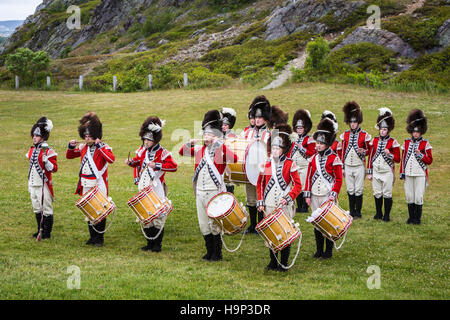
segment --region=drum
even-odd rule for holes
[[[256,187],[259,175],[261,166],[266,161],[267,157],[267,147],[265,143],[259,140],[255,140],[248,145],[245,153],[244,162],[244,169],[247,178],[250,183]]]
[[[225,142],[226,147],[236,154],[238,158],[238,162],[234,163],[228,163],[225,172],[225,182],[245,183],[249,183],[246,175],[244,169],[244,162],[245,154],[247,147],[249,143],[247,140],[233,139],[226,139]]]
[[[164,197],[163,199],[159,196],[151,186],[149,186],[141,191],[127,202],[127,204],[132,210],[143,225],[147,225],[154,220],[159,217],[168,216],[173,209],[171,201]]]
[[[208,217],[214,220],[215,223],[223,230],[225,234],[232,235],[238,233],[244,229],[247,223],[248,219],[248,215],[242,205],[238,203],[235,197],[232,193],[223,192],[214,196],[208,203],[206,209]]]
[[[314,227],[320,231],[326,237],[330,240],[334,242],[344,236],[346,233],[353,220],[349,213],[345,211],[341,208],[335,203],[331,201],[325,201],[320,207],[316,209],[306,221],[312,223]]]
[[[75,204],[89,220],[94,226],[103,220],[111,213],[115,211],[116,207],[110,196],[108,198],[97,186],[92,188],[78,200]]]
[[[282,208],[277,208],[274,212],[263,219],[255,228],[260,235],[261,235],[268,245],[275,253],[280,251],[289,245],[298,238],[301,234],[298,223],[294,223],[294,220],[290,219],[284,212]]]

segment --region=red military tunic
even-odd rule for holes
[[[381,156],[388,165],[392,168],[393,172],[395,172],[395,163],[400,163],[400,146],[397,141],[393,137],[388,136],[384,139],[380,139],[380,137],[375,137],[369,145],[369,154],[367,166],[367,174],[373,174],[373,164],[377,157]],[[387,155],[383,152],[386,148],[390,151],[391,155]]]
[[[329,147],[324,153],[318,160],[321,167],[321,170],[325,178],[331,186],[330,194],[337,198],[341,188],[343,179],[342,178],[342,163],[337,155]],[[308,171],[307,175],[306,184],[304,188],[304,195],[307,199],[311,197],[311,191],[315,182],[319,176],[316,163],[320,153],[316,153],[311,160],[308,167]]]
[[[105,167],[106,165],[115,161],[115,157],[112,151],[111,147],[104,143],[100,143],[100,144],[96,146],[93,156],[93,160],[98,170],[101,171],[105,168],[105,170],[102,176],[103,182],[105,183],[107,195],[109,194],[108,183],[108,171]],[[87,144],[81,144],[74,148],[69,145],[66,154],[66,159],[73,159],[79,157],[81,157],[82,164],[83,162],[87,151],[88,153],[89,147]],[[95,176],[83,176],[80,168],[79,179],[75,194],[82,195],[83,189],[81,185],[81,178],[93,180],[96,179]]]
[[[57,153],[53,149],[49,148],[45,150],[45,154],[52,167],[50,171],[46,166],[44,175],[45,177],[45,182],[49,190],[52,197],[54,198],[54,194],[52,177],[52,173],[56,173],[58,169],[57,162]],[[38,171],[38,173],[42,173],[44,167],[43,158],[44,153],[42,148],[36,148],[35,146],[31,146],[26,156],[29,160],[30,164],[28,177],[30,178],[30,174],[32,167],[38,165],[36,168]],[[39,175],[42,176],[42,174]]]
[[[415,156],[417,161],[424,171],[426,176],[427,182],[428,184],[428,172],[427,165],[431,164],[433,160],[432,152],[432,148],[428,141],[428,140],[421,138],[414,142],[412,138],[406,139],[402,148],[402,155],[400,173],[400,178],[404,178],[406,171],[406,166],[410,157]],[[414,150],[415,148],[420,151],[420,155],[416,155]]]
[[[340,137],[341,141],[337,148],[339,158],[341,159],[344,165],[345,165],[347,157],[351,150],[361,148],[366,151],[362,154],[356,152],[361,161],[365,166],[365,158],[367,155],[369,147],[369,143],[371,138],[370,134],[360,128],[359,127],[353,135],[350,130],[345,131]]]
[[[272,173],[272,165],[271,161],[266,161],[259,175],[257,185],[257,206],[265,206],[266,197],[275,184],[275,179],[277,179],[278,183],[284,192],[288,193],[283,197],[290,203],[299,196],[302,190],[302,186],[298,172],[298,168],[293,160],[285,156],[281,156],[276,168],[276,173]],[[291,183],[292,185],[290,190],[287,189]]]
[[[153,169],[155,172],[162,171],[162,175],[160,176],[160,180],[162,184],[165,182],[165,172],[177,172],[177,164],[174,160],[170,152],[159,144],[158,144],[149,149],[145,148],[147,147],[141,146],[136,152],[136,156],[132,160],[130,166],[134,168],[133,174],[135,183],[137,183],[139,180],[142,168],[145,166],[144,162],[151,161],[155,162],[155,168]]]

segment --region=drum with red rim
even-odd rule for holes
[[[107,197],[97,186],[92,188],[80,198],[75,204],[89,220],[94,226],[103,220],[110,214],[116,210],[116,206],[110,197]]]
[[[248,219],[247,213],[241,204],[238,203],[235,197],[232,193],[223,192],[216,195],[208,202],[206,210],[209,218],[213,219],[216,224],[221,227],[225,234],[231,235],[238,233],[244,229],[247,223]]]
[[[171,201],[166,198],[161,198],[155,191],[150,185],[137,194],[126,203],[132,210],[143,225],[147,225],[154,220],[159,217],[167,216],[172,212],[173,208]]]

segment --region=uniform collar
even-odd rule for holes
[[[360,132],[361,131],[361,127],[359,125],[358,128],[354,130],[350,129],[350,132],[355,134]]]
[[[155,145],[148,149],[149,152],[155,151],[159,150],[160,146],[159,142],[158,144]]]
[[[319,155],[323,157],[324,156],[329,156],[332,152],[331,148],[329,146],[327,149],[321,152],[318,152]]]
[[[384,136],[386,137],[379,136],[379,139],[382,140],[388,140],[390,137],[389,133],[388,135]]]

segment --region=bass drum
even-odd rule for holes
[[[252,142],[248,145],[245,153],[244,164],[244,170],[248,180],[252,185],[256,186],[261,167],[265,162],[267,158],[267,148],[265,143],[259,140],[257,140]]]

